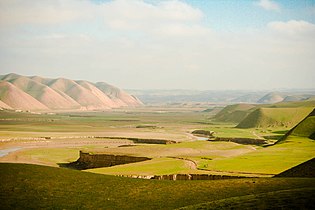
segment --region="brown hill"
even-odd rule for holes
[[[89,110],[99,110],[112,108],[107,104],[106,104],[99,98],[95,95],[94,95],[92,91],[87,89],[83,87],[77,83],[75,81],[62,78],[61,78],[54,80],[48,85],[52,88],[59,91],[63,92],[69,96],[77,102],[82,106],[82,108]]]
[[[9,81],[9,82],[22,90],[32,96],[43,104],[50,108],[51,109],[68,109],[79,108],[80,106],[79,104],[74,101],[69,100],[51,88],[27,77],[22,76],[20,77]]]
[[[109,85],[106,83],[98,83],[98,86],[88,81],[77,81],[61,78],[55,79],[45,78],[37,76],[28,77],[15,74],[9,74],[7,75],[0,75],[0,81],[5,82],[2,84],[1,95],[4,104],[0,105],[4,107],[6,105],[15,109],[31,109],[29,110],[37,109],[64,109],[101,110],[129,106],[137,106],[142,105],[141,101],[116,87]],[[15,95],[24,95],[20,97],[12,97]],[[35,106],[31,105],[35,102]]]
[[[104,82],[99,82],[95,84],[95,86],[107,95],[114,101],[122,106],[137,106],[142,105],[142,103],[139,99],[134,96],[130,95],[124,91],[118,88],[108,84]]]
[[[272,92],[267,94],[257,101],[258,103],[265,104],[270,104],[280,102],[284,100],[284,98],[282,94],[278,92]]]
[[[94,95],[101,101],[109,107],[114,108],[116,108],[120,106],[117,104],[112,100],[103,92],[97,88],[91,83],[86,81],[77,81],[78,84],[90,91]]]
[[[2,101],[9,106],[15,109],[28,110],[46,110],[49,108],[37,100],[33,97],[23,91],[12,84],[6,81],[0,81],[0,100]]]

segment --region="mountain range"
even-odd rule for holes
[[[53,79],[36,76],[24,76],[12,73],[5,75],[0,75],[0,107],[8,109],[33,110],[103,110],[122,107],[134,107],[142,105],[142,102],[136,97],[116,87],[103,82],[92,83],[92,82],[81,80],[73,80],[62,78]]]
[[[303,101],[315,96],[315,89],[305,90],[301,90],[297,89],[277,91],[256,90],[135,90],[129,89],[128,92],[135,95],[144,103],[150,105],[168,104],[183,103],[195,102],[200,103],[200,102],[220,104],[250,103],[259,104],[269,104],[281,102],[298,101]]]

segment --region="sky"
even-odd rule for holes
[[[15,73],[32,76],[36,75],[53,78],[61,77],[79,80],[88,80],[94,82],[103,81],[125,89],[184,89],[207,90],[258,90],[296,88],[303,89],[315,88],[315,0],[309,0],[143,0],[0,0],[0,74]]]

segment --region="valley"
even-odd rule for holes
[[[294,187],[290,183],[285,187],[279,187],[272,177],[313,158],[315,153],[315,143],[312,136],[315,130],[312,113],[308,116],[313,108],[313,100],[304,102],[267,105],[251,105],[247,107],[243,104],[216,108],[220,111],[209,112],[207,106],[189,107],[144,106],[136,108],[122,108],[109,111],[71,112],[58,111],[53,113],[47,112],[36,113],[4,109],[0,111],[0,132],[1,136],[0,149],[3,155],[0,157],[1,167],[8,167],[5,171],[16,170],[25,167],[32,171],[33,164],[38,165],[38,173],[47,166],[52,167],[47,173],[57,173],[63,169],[67,180],[72,180],[70,173],[78,173],[87,176],[88,182],[93,185],[94,175],[106,176],[105,180],[126,180],[137,178],[135,183],[130,180],[130,190],[136,190],[148,181],[153,183],[150,192],[165,182],[176,182],[185,189],[186,182],[198,182],[190,191],[201,199],[188,204],[210,202],[209,197],[201,197],[198,188],[210,182],[214,184],[235,185],[235,189],[231,195],[245,195],[239,197],[240,201],[254,202],[242,187],[246,183],[252,182],[257,183],[268,181],[268,187],[264,190],[259,192],[269,200],[268,193],[272,193],[289,196],[295,196],[296,190],[313,192],[313,187],[305,189],[300,187],[309,181],[307,179]],[[248,118],[258,122],[246,128],[238,126]],[[160,195],[153,195],[157,202],[168,191],[163,188]],[[252,114],[260,109],[269,109],[264,115]],[[80,154],[89,154],[91,158],[80,158]],[[107,160],[93,161],[97,157],[102,158],[102,154]],[[56,180],[48,186],[61,187],[54,185],[60,181]],[[17,181],[14,185],[27,187],[22,183]],[[183,200],[179,199],[180,205],[174,204],[178,207],[183,207]],[[291,124],[301,121],[291,130]],[[243,194],[236,194],[237,189],[242,189]],[[170,208],[170,202],[165,206],[155,208]],[[5,190],[11,185],[2,183]],[[98,204],[86,203],[84,205],[98,206]],[[233,113],[238,113],[245,112],[247,116]],[[75,189],[71,194],[80,193]],[[133,161],[143,157],[143,161]],[[93,188],[93,192],[98,194],[98,190]],[[116,203],[114,208],[122,207]],[[160,179],[150,181],[144,179]],[[6,178],[5,173],[0,176]],[[80,203],[73,203],[74,207]],[[286,178],[281,178],[286,182]]]

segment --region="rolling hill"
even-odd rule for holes
[[[0,101],[1,99],[0,107],[8,109],[10,108],[14,109],[29,110],[58,110],[62,109],[67,110],[101,110],[122,107],[143,105],[141,101],[135,97],[118,88],[106,83],[99,83],[95,84],[87,81],[78,81],[62,78],[53,79],[36,76],[28,77],[15,74],[9,74],[7,75],[0,75]]]
[[[289,137],[292,136],[304,137],[309,138],[315,140],[315,108],[313,111],[308,114],[305,118],[294,127],[285,134],[282,139],[280,139],[277,143],[284,141]]]
[[[282,94],[278,92],[272,92],[267,94],[257,101],[257,103],[266,104],[268,104],[280,102],[284,100],[284,98]]]
[[[48,110],[48,107],[43,104],[33,97],[7,81],[0,81],[0,100],[7,105],[15,109],[19,109],[24,110],[22,109],[29,110]]]
[[[236,104],[232,105],[229,105],[227,106],[214,116],[215,120],[225,122],[229,122],[238,123],[242,121],[245,118],[254,110],[258,107],[257,106],[250,104]]]
[[[52,109],[74,109],[79,107],[78,103],[74,101],[64,97],[57,92],[51,88],[45,85],[26,77],[22,76],[12,80],[9,80],[9,82],[19,88],[33,97],[49,108]]]
[[[308,115],[312,109],[312,107],[284,107],[280,108],[266,107],[262,107],[258,109],[257,109],[251,113],[235,127],[240,128],[253,128],[257,127],[261,128],[274,127],[282,127],[289,128],[295,125]]]

